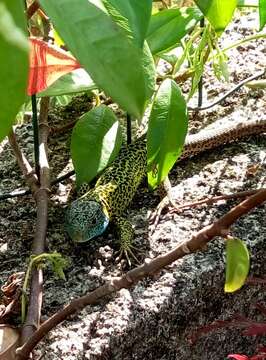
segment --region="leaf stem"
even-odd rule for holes
[[[263,34],[258,34],[250,36],[239,41],[234,43],[223,49],[221,50],[224,52],[225,52],[233,48],[243,44],[250,41],[255,40],[262,38],[266,38],[266,33],[261,33]]]

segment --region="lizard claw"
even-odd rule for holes
[[[141,251],[132,245],[129,246],[131,247],[121,247],[118,253],[117,262],[121,261],[124,257],[125,258],[130,268],[131,267],[135,264],[138,265],[141,263],[139,259],[137,258],[135,254],[138,253],[143,253]]]
[[[174,209],[175,212],[180,213],[180,209],[179,207],[173,199],[168,197],[169,196],[165,196],[158,205],[155,210],[154,214],[151,214],[149,221],[151,225],[151,234],[153,234],[159,222],[162,211],[166,208],[170,206]]]

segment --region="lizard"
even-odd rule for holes
[[[111,221],[116,227],[120,241],[120,252],[125,255],[129,262],[129,255],[135,257],[132,250],[133,246],[134,231],[131,224],[124,214],[135,194],[146,173],[147,150],[145,137],[141,137],[131,144],[121,149],[116,159],[101,174],[94,187],[72,202],[66,212],[65,228],[70,237],[76,242],[86,242],[97,236],[101,235],[106,229]],[[212,130],[203,130],[196,134],[186,136],[183,152],[177,161],[185,159],[205,151],[250,135],[266,132],[266,120],[254,120],[244,123],[234,124]]]

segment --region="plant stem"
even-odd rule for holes
[[[35,171],[38,178],[39,179],[40,172],[39,157],[39,135],[38,122],[37,107],[37,103],[36,96],[35,94],[31,96],[32,108],[32,121],[34,136],[34,151],[35,167]]]
[[[126,116],[127,122],[127,143],[128,145],[131,144],[132,140],[132,126],[131,121],[132,121],[131,117],[127,112],[127,118]]]
[[[243,44],[250,41],[255,40],[262,38],[266,38],[266,33],[262,33],[264,34],[259,34],[253,35],[244,39],[234,43],[223,49],[221,51],[225,52],[228,51],[228,50]]]
[[[201,107],[202,106],[203,96],[203,73],[202,76],[200,78],[198,85],[198,107]],[[200,21],[200,28],[202,28],[203,29],[205,25],[204,16]]]

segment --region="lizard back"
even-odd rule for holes
[[[146,142],[144,139],[140,139],[121,149],[118,156],[102,174],[97,181],[94,189],[90,190],[84,197],[94,199],[104,204],[110,218],[121,215],[129,205],[136,192],[137,188],[144,177],[146,172],[146,158],[147,154],[146,149]]]

